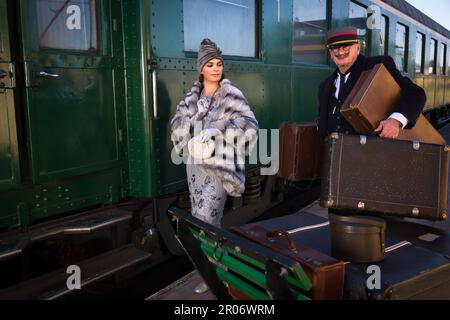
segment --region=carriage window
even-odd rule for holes
[[[350,25],[357,28],[358,36],[361,46],[361,53],[368,55],[367,38],[367,33],[366,29],[367,25],[366,26],[368,16],[367,9],[363,6],[354,2],[350,2],[349,13]]]
[[[443,75],[447,74],[446,73],[446,63],[447,47],[445,44],[441,43],[440,53],[439,64],[440,73]]]
[[[381,20],[381,30],[380,35],[381,39],[380,44],[383,54],[386,55],[388,54],[388,40],[387,42],[388,36],[388,19],[386,16],[382,15]]]
[[[396,31],[395,54],[395,59],[396,65],[399,70],[403,72],[407,72],[407,47],[408,29],[407,27],[397,22]]]
[[[416,42],[415,63],[415,72],[418,73],[424,73],[424,61],[425,41],[425,35],[419,32],[416,35]]]
[[[327,10],[326,0],[294,0],[294,12],[293,21],[294,25],[293,48],[293,60],[300,62],[308,62],[320,64],[327,64],[327,52],[325,44],[326,42],[327,20],[326,16]]]
[[[183,0],[184,24],[184,50],[197,52],[202,38],[209,38],[217,44],[225,55],[230,55],[248,57],[256,57],[256,0]]]
[[[37,7],[38,26],[39,36],[39,44],[41,48],[47,48],[58,49],[96,51],[98,47],[96,11],[96,0],[37,0]]]
[[[433,39],[431,39],[430,48],[430,58],[429,65],[428,70],[429,68],[429,74],[436,74],[436,67],[437,49],[437,40]]]

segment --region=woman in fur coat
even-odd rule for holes
[[[220,227],[224,207],[228,194],[232,196],[240,196],[245,190],[245,157],[250,151],[256,142],[258,134],[258,123],[248,104],[247,100],[239,89],[233,86],[229,80],[224,78],[223,72],[224,64],[220,49],[210,39],[204,39],[201,43],[198,54],[197,67],[200,77],[194,84],[191,90],[178,105],[176,113],[171,121],[172,139],[177,154],[188,154],[191,149],[188,145],[193,142],[202,146],[214,146],[214,151],[201,159],[195,158],[190,153],[186,165],[189,190],[193,215],[198,218],[213,225]]]

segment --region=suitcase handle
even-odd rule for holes
[[[283,230],[276,230],[274,231],[268,232],[267,231],[266,236],[269,240],[270,241],[274,241],[270,239],[272,239],[276,237],[285,237],[288,241],[289,246],[289,250],[294,251],[292,252],[297,252],[297,248],[295,243],[288,232]]]

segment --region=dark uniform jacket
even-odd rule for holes
[[[335,83],[338,73],[338,69],[320,84],[318,93],[319,103],[319,115],[318,124],[322,140],[331,133],[336,131],[346,133],[355,134],[356,132],[340,114],[339,109],[342,103],[346,98],[358,80],[362,72],[373,68],[376,64],[383,63],[387,69],[399,85],[402,91],[400,99],[393,112],[398,112],[404,115],[408,120],[408,124],[405,128],[410,128],[414,125],[424,106],[426,101],[426,95],[422,88],[413,83],[408,77],[404,77],[396,67],[392,58],[388,56],[376,56],[367,58],[360,54],[355,62],[347,73],[351,72],[344,86],[343,91],[339,96],[341,101],[337,101],[334,97],[335,91]],[[338,104],[337,113],[330,110],[335,108]]]

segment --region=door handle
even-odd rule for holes
[[[40,74],[39,75],[43,77],[46,77],[57,78],[60,76],[57,74],[53,74],[42,71],[38,73]]]

